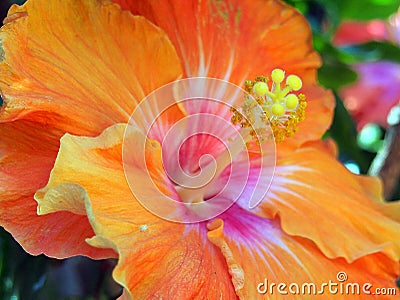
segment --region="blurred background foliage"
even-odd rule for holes
[[[387,125],[386,120],[389,109],[400,102],[400,16],[398,0],[348,0],[344,1],[330,0],[286,0],[287,3],[295,7],[306,16],[312,28],[314,48],[319,52],[324,63],[318,72],[319,83],[333,91],[336,99],[335,115],[332,126],[325,136],[335,139],[339,147],[339,159],[351,170],[356,173],[367,174],[375,155],[382,147]],[[400,199],[399,190],[387,200]],[[370,80],[362,78],[372,74]],[[376,78],[375,84],[370,82]]]
[[[388,126],[386,120],[388,111],[400,101],[400,25],[399,0],[285,0],[306,16],[312,28],[314,48],[319,52],[323,60],[323,64],[318,73],[320,84],[333,90],[336,100],[335,116],[332,126],[323,138],[333,138],[339,146],[339,159],[354,173],[366,174],[370,168],[374,158],[381,149]],[[37,299],[115,299],[121,292],[120,287],[112,281],[111,273],[116,260],[93,261],[82,256],[65,260],[55,260],[43,256],[31,257],[16,243],[8,233],[1,229],[0,234],[0,299],[22,300]],[[25,1],[0,0],[0,18],[4,19],[8,9],[13,3],[21,4]],[[388,200],[400,199],[399,188]]]

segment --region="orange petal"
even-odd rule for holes
[[[139,1],[112,0],[131,12],[144,16],[157,25],[164,29],[175,46],[181,59],[187,76],[206,76],[224,79],[243,87],[245,79],[253,79],[258,75],[269,75],[274,68],[282,68],[289,74],[299,75],[303,80],[303,90],[309,103],[306,118],[295,137],[291,141],[289,147],[296,147],[305,141],[318,138],[328,129],[332,117],[334,102],[332,94],[325,91],[316,84],[316,70],[320,65],[320,58],[312,47],[311,31],[305,18],[296,10],[280,1],[248,0],[220,1],[151,1],[147,0]]]
[[[119,262],[113,274],[114,278],[129,291],[130,295],[133,299],[146,299],[150,297],[168,299],[221,299],[235,299],[235,293],[228,274],[224,259],[217,249],[210,248],[210,244],[206,239],[204,223],[201,229],[196,225],[187,225],[172,223],[159,219],[144,225],[132,214],[132,222],[126,222],[115,219],[117,211],[114,206],[104,214],[101,209],[97,210],[95,219],[98,230],[115,244],[119,254]]]
[[[16,240],[23,246],[26,251],[34,255],[44,253],[49,256],[61,258],[77,255],[84,255],[94,258],[114,257],[116,253],[90,247],[84,242],[85,238],[93,236],[93,231],[86,217],[65,212],[42,216],[36,215],[37,205],[32,196],[37,189],[43,186],[47,180],[55,159],[59,143],[60,132],[28,121],[18,121],[9,123],[1,124],[0,139],[0,224],[13,235]]]
[[[391,288],[398,292],[396,288],[396,279],[399,274],[399,264],[380,253],[365,256],[350,264],[341,258],[335,259],[329,259],[321,253],[314,243],[304,238],[290,236],[283,232],[279,225],[277,220],[266,220],[234,206],[209,226],[208,238],[223,254],[238,296],[242,299],[294,299],[344,299],[346,294],[346,284],[357,283],[360,287],[360,295],[354,294],[348,295],[349,299],[366,299],[367,295],[362,293],[362,286],[366,283],[372,284],[371,292],[375,292],[377,288]],[[329,280],[337,284],[337,294],[330,293],[327,285],[322,293],[318,294],[322,289],[324,283],[329,284]],[[339,272],[345,272],[348,278],[343,284],[343,294],[340,290],[340,282],[337,278]],[[309,294],[307,286],[303,295],[301,292],[303,283],[310,283],[315,284],[315,295],[312,289]],[[300,287],[298,294],[292,294],[288,286],[293,283]],[[287,285],[282,290],[288,294],[280,293],[277,288],[280,283]],[[386,299],[393,299],[393,296],[387,296]]]
[[[218,252],[208,247],[205,226],[201,233],[196,225],[188,226],[163,220],[147,211],[134,197],[126,181],[122,166],[122,145],[125,125],[116,125],[107,129],[99,137],[91,138],[67,135],[62,138],[60,151],[48,185],[36,194],[41,206],[47,203],[46,210],[53,205],[54,209],[60,208],[59,204],[45,196],[64,182],[71,182],[81,187],[87,194],[81,199],[86,202],[87,213],[96,234],[93,238],[87,240],[89,244],[95,247],[115,249],[119,254],[119,264],[114,273],[114,278],[130,291],[134,298],[143,299],[150,296],[163,295],[168,298],[183,299],[198,295],[202,298],[216,299],[221,294],[234,297],[234,292],[225,269],[224,263]],[[171,189],[163,178],[161,154],[156,147],[149,147],[145,157],[149,163],[149,171],[160,186],[167,190]],[[62,198],[63,209],[79,210],[80,204],[65,191]],[[142,189],[150,191],[151,182],[140,182],[144,175],[139,173],[136,181]],[[136,150],[130,158],[133,167],[134,163]],[[67,184],[67,188],[74,192],[75,187]]]
[[[339,152],[338,147],[335,140],[331,138],[325,138],[327,139],[310,142],[309,142],[303,145],[303,147],[312,147],[321,151],[322,152],[328,153],[332,155],[333,157],[337,157]]]
[[[382,252],[395,260],[400,259],[400,203],[382,203],[380,182],[377,178],[357,176],[351,173],[330,154],[326,152],[321,142],[321,147],[303,147],[285,158],[278,161],[274,178],[266,200],[260,206],[255,209],[256,213],[271,218],[279,215],[282,221],[282,228],[289,234],[308,238],[316,243],[325,255],[331,258],[343,257],[350,262],[371,253]]]
[[[167,36],[158,28],[140,16],[133,17],[129,12],[122,12],[118,6],[107,1],[79,1],[38,0],[26,2],[22,7],[13,6],[0,33],[4,55],[0,63],[0,86],[5,104],[0,109],[0,122],[22,118],[46,124],[75,134],[98,134],[105,128],[114,123],[127,121],[137,102],[153,90],[180,77],[181,71],[180,63],[173,47]]]
[[[133,13],[142,15],[165,30],[176,48],[184,63],[185,71],[188,76],[207,76],[227,79],[235,83],[240,83],[244,80],[264,73],[268,75],[273,68],[280,66],[290,72],[295,72],[299,75],[307,74],[306,81],[314,80],[315,69],[320,65],[320,57],[312,50],[311,33],[308,23],[303,16],[294,9],[279,1],[242,0],[230,1],[189,1],[156,3],[152,1],[136,1],[114,0],[114,2],[119,3],[126,9],[130,9]]]

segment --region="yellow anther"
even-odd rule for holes
[[[253,87],[253,90],[255,94],[259,96],[265,96],[268,90],[268,85],[264,82],[259,81],[261,82],[256,82]]]
[[[287,109],[292,110],[298,107],[299,100],[297,96],[293,94],[289,94],[285,99],[285,104]]]
[[[279,116],[283,115],[285,113],[285,109],[284,106],[278,103],[276,103],[272,105],[271,110],[271,111],[273,115],[278,117]]]
[[[286,80],[286,83],[292,90],[297,91],[301,89],[302,85],[302,81],[298,76],[294,75],[289,75]]]
[[[301,90],[302,84],[302,80],[297,75],[290,75],[285,78],[285,72],[280,69],[274,69],[271,74],[271,82],[264,76],[258,76],[253,80],[245,80],[245,88],[247,93],[244,98],[244,102],[240,108],[231,110],[233,114],[231,121],[234,125],[238,125],[248,134],[251,139],[261,143],[268,139],[269,126],[273,133],[276,142],[281,142],[286,138],[291,137],[295,134],[298,128],[298,124],[305,119],[306,98],[304,94],[295,94],[290,92]]]
[[[272,77],[273,82],[277,83],[281,83],[284,79],[285,75],[284,71],[280,69],[274,69],[271,74],[271,79]]]

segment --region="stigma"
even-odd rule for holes
[[[305,109],[307,105],[305,95],[296,93],[302,88],[302,80],[296,75],[290,75],[286,76],[284,71],[280,69],[274,69],[271,73],[270,78],[263,76],[258,76],[253,80],[246,80],[245,85],[246,94],[242,105],[239,109],[232,108],[233,115],[230,121],[235,125],[239,125],[243,128],[247,128],[252,138],[258,142],[262,142],[269,138],[266,129],[270,125],[276,142],[281,142],[288,138],[293,136],[298,130],[298,124],[305,119]]]

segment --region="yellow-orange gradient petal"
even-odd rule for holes
[[[148,0],[138,1],[113,0],[125,9],[129,9],[132,13],[142,15],[164,29],[175,46],[182,61],[186,76],[206,76],[224,79],[243,87],[244,80],[253,79],[259,75],[269,75],[274,68],[282,68],[289,74],[298,74],[303,80],[303,92],[307,95],[308,105],[306,119],[300,127],[299,131],[291,141],[290,147],[295,147],[307,140],[319,138],[328,128],[331,121],[334,104],[334,100],[331,93],[325,91],[316,84],[316,70],[320,65],[320,58],[312,48],[311,30],[305,18],[296,10],[280,1],[274,0],[237,0],[229,1],[225,0],[217,1],[212,0],[200,1],[196,0],[180,1],[152,1]]]
[[[33,120],[76,134],[98,134],[107,127],[115,123],[127,121],[137,102],[153,90],[181,76],[180,63],[174,48],[166,35],[158,28],[142,17],[121,11],[118,5],[106,1],[70,0],[63,1],[53,0],[33,0],[20,7],[15,5],[11,8],[0,33],[3,54],[0,61],[0,87],[5,102],[0,109],[0,122],[21,118]],[[43,112],[40,119],[34,112]]]
[[[67,211],[84,215],[86,214],[85,201],[87,201],[88,195],[93,198],[100,197],[103,195],[109,199],[114,199],[116,201],[124,195],[130,196],[129,188],[125,179],[122,167],[122,142],[124,133],[126,126],[122,124],[118,124],[106,129],[98,138],[80,137],[67,134],[62,137],[58,155],[46,186],[36,192],[35,198],[38,203],[38,214],[46,214],[58,211]],[[77,170],[81,170],[81,176],[77,176]],[[111,191],[111,187],[116,190]]]
[[[394,295],[382,296],[366,295],[362,290],[364,284],[371,283],[370,292],[375,293],[377,288],[392,288],[398,295],[399,291],[396,287],[396,280],[399,273],[399,264],[380,253],[365,256],[349,264],[343,258],[329,259],[308,239],[290,236],[283,232],[279,224],[279,220],[270,220],[261,218],[234,206],[209,226],[208,238],[224,256],[227,268],[231,274],[232,285],[235,285],[237,295],[242,299],[368,299],[394,299]],[[360,294],[352,293],[352,283],[358,284]],[[343,278],[347,275],[347,280],[340,282],[336,277]],[[330,280],[333,285],[329,286]],[[354,286],[356,292],[358,287]]]
[[[106,251],[89,246],[84,242],[85,238],[93,236],[93,231],[86,216],[77,215],[66,212],[62,212],[45,216],[37,216],[37,204],[33,198],[35,191],[45,185],[54,162],[59,143],[60,132],[29,121],[18,121],[1,124],[0,141],[0,223],[7,231],[11,232],[14,237],[24,248],[28,252],[35,255],[43,253],[49,256],[61,258],[77,255],[84,255],[96,258],[112,257],[116,254],[111,251]]]
[[[254,212],[270,218],[280,215],[284,231],[290,234],[308,238],[315,242],[325,255],[331,258],[342,257],[351,262],[363,256],[381,251],[396,261],[400,258],[400,203],[383,203],[381,196],[381,187],[378,179],[370,177],[364,177],[353,174],[340,164],[332,154],[327,152],[321,142],[321,147],[303,147],[277,162],[276,172],[270,189],[266,199]]]
[[[86,201],[88,215],[96,235],[87,242],[96,247],[112,248],[119,252],[119,263],[114,273],[114,278],[129,290],[134,299],[163,296],[172,299],[187,299],[199,294],[200,298],[219,299],[221,294],[234,298],[234,291],[229,280],[229,275],[225,270],[224,261],[218,251],[208,248],[205,226],[202,233],[198,229],[199,225],[188,226],[163,220],[145,210],[132,194],[126,181],[122,166],[122,144],[125,125],[116,125],[105,130],[103,134],[95,138],[80,137],[68,135],[62,137],[60,151],[48,185],[35,195],[41,206],[47,202],[47,209],[54,203],[56,209],[61,207],[56,203],[49,201],[52,197],[44,197],[63,182],[71,182],[87,191],[81,201]],[[161,173],[162,167],[161,153],[150,147],[146,157],[150,165],[148,169],[160,186],[164,184],[164,189],[169,189],[168,184]],[[66,190],[63,209],[70,209],[76,205],[76,199],[71,198]],[[142,174],[136,178],[143,189],[150,189],[151,182],[141,182]],[[134,165],[135,152],[130,162]],[[73,209],[79,210],[79,205]],[[139,148],[136,152],[142,153]]]

